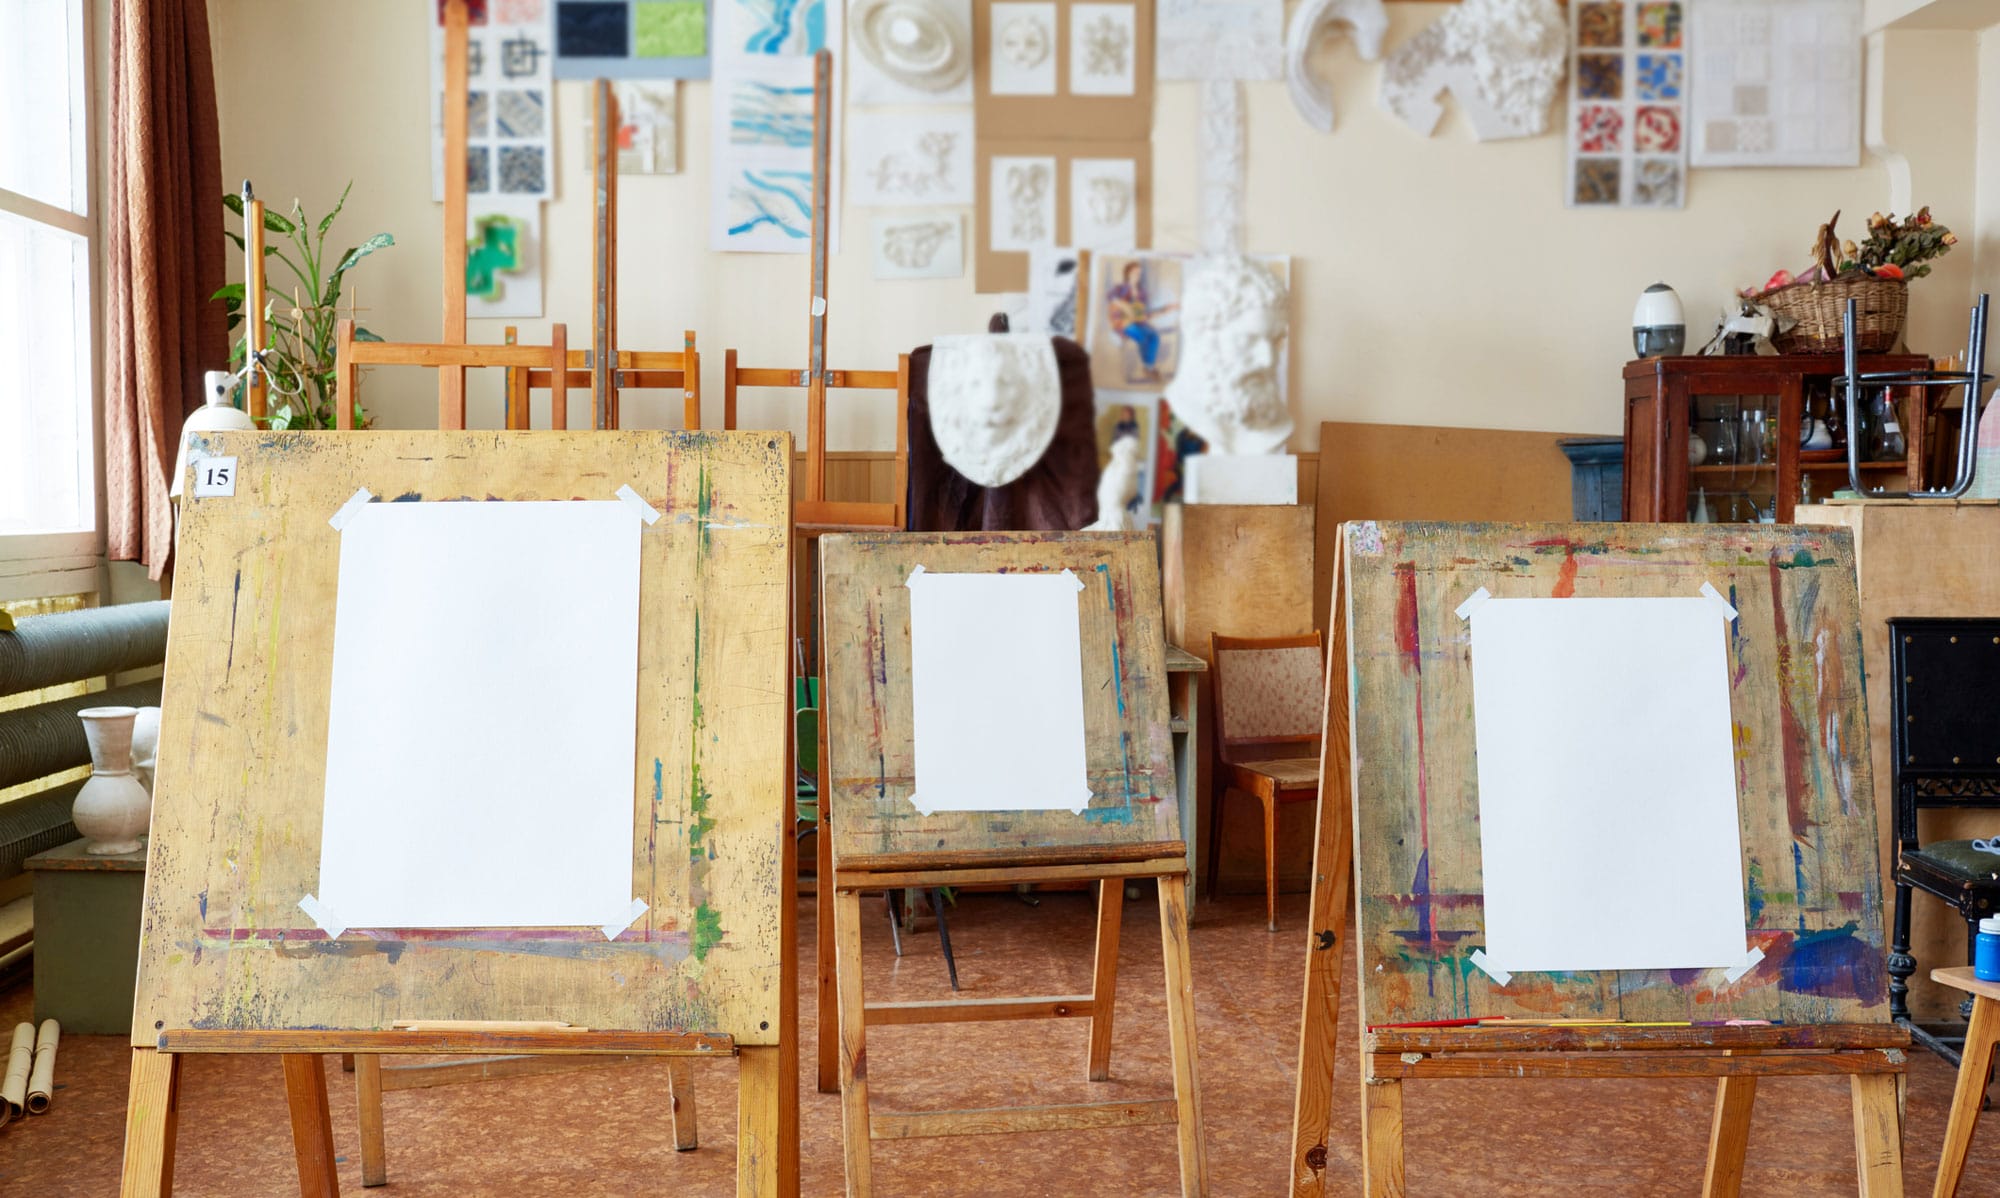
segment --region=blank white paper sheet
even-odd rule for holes
[[[1074,574],[939,574],[919,569],[910,577],[912,686],[915,772],[913,803],[922,814],[946,811],[1082,810],[1090,800],[1085,747],[1078,594],[1084,587]]]
[[[634,507],[622,502],[369,502],[352,511],[340,534],[317,922],[358,928],[605,927],[610,936],[631,922],[641,521]]]
[[[1735,966],[1746,956],[1747,940],[1726,647],[1727,607],[1717,598],[1486,599],[1473,607],[1470,619],[1487,959],[1505,972],[1679,969]]]

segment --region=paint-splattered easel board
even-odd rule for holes
[[[1628,524],[1469,525],[1363,522],[1344,525],[1358,941],[1364,1025],[1501,1015],[1663,1021],[1752,1018],[1809,1024],[1887,1021],[1879,870],[1852,546],[1843,529]],[[1765,959],[1732,985],[1717,970],[1516,975],[1504,989],[1469,961],[1484,940],[1469,624],[1454,611],[1481,586],[1494,597],[1694,597],[1712,583],[1740,613],[1726,627],[1749,939]]]
[[[146,895],[133,1044],[147,1047],[174,1030],[388,1029],[398,1020],[564,1021],[594,1030],[714,1032],[745,1046],[778,1043],[781,907],[792,900],[780,853],[791,823],[787,761],[790,441],[783,433],[381,431],[360,435],[230,433],[209,435],[204,454],[237,458],[234,495],[190,498],[183,509]],[[350,930],[331,940],[297,906],[318,880],[339,536],[327,519],[364,486],[381,501],[610,500],[629,485],[662,516],[642,529],[633,882],[649,911],[612,942],[598,929]],[[563,611],[519,611],[521,637],[563,636]],[[438,752],[559,752],[560,745],[438,745]],[[534,861],[494,861],[535,886]],[[550,824],[562,821],[560,796],[550,795]]]
[[[820,538],[827,744],[825,792],[831,797],[834,861],[839,869],[895,869],[921,866],[1123,861],[1184,855],[1170,741],[1163,619],[1156,554],[1151,537],[1130,534],[1037,532],[1029,533],[893,533],[828,535]],[[914,783],[909,577],[917,566],[934,573],[1073,572],[1084,584],[1078,595],[1088,779],[1093,795],[1082,813],[1048,811],[919,813],[909,799]],[[1033,750],[994,742],[995,754]]]

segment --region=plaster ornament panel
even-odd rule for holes
[[[1331,96],[1325,82],[1312,74],[1308,60],[1323,31],[1334,24],[1346,24],[1351,32],[1358,56],[1367,61],[1378,60],[1389,21],[1382,0],[1302,0],[1293,15],[1286,36],[1286,74],[1292,102],[1309,125],[1324,132],[1332,132],[1335,113]]]
[[[892,82],[935,97],[952,89],[966,79],[970,72],[972,36],[968,6],[948,0],[854,0],[850,8],[850,38],[857,55]]]
[[[1242,84],[1234,79],[1209,79],[1202,82],[1198,209],[1204,254],[1240,254],[1244,247],[1243,197],[1246,175],[1244,100]]]
[[[1052,243],[1056,230],[1055,187],[1056,159],[1052,157],[996,157],[991,160],[990,200],[993,206],[990,222],[991,248],[995,250],[1025,250]]]
[[[1183,345],[1181,361],[1164,394],[1179,418],[1215,452],[1234,454],[1272,453],[1283,447],[1294,425],[1282,388],[1283,348],[1288,329],[1288,289],[1276,273],[1248,256],[1225,255],[1196,260],[1189,274],[1182,302],[1181,326]]]
[[[1013,481],[1039,461],[1053,441],[1061,410],[1061,384],[1053,344],[1046,334],[941,335],[934,343],[927,377],[931,428],[943,459],[961,474],[980,486],[997,487]]]
[[[1135,247],[1137,236],[1137,165],[1130,159],[1080,159],[1070,161],[1070,242],[1078,249],[1125,251]]]
[[[849,167],[848,202],[858,205],[969,204],[974,201],[974,142],[971,110],[938,110],[914,114],[891,114],[857,110],[849,119]]]
[[[914,210],[874,216],[870,222],[873,277],[882,279],[957,278],[964,272],[963,220],[957,212]]]
[[[1070,6],[1069,89],[1073,95],[1133,95],[1135,83],[1136,15],[1133,5],[1125,3],[1077,3]]]
[[[1155,14],[1156,72],[1160,79],[1277,79],[1285,74],[1285,28],[1283,0],[1159,0]]]
[[[1542,135],[1550,129],[1552,103],[1560,92],[1566,66],[1568,25],[1555,0],[1468,0],[1398,47],[1385,63],[1379,97],[1381,106],[1425,136],[1433,132],[1444,111],[1439,97],[1448,90],[1471,125],[1476,138],[1481,141]]]
[[[1048,2],[1008,3],[991,5],[990,90],[993,95],[1055,95],[1057,91],[1056,56],[1056,5]]]

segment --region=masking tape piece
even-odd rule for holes
[[[1764,959],[1763,949],[1754,947],[1749,950],[1738,964],[1727,969],[1724,975],[1726,981],[1733,984],[1739,980],[1753,969]]]
[[[906,587],[911,585],[922,575],[926,572],[925,567],[919,563],[913,569],[906,581]]]
[[[373,500],[373,494],[363,486],[329,518],[328,523],[337,531],[342,530],[366,504]]]
[[[1062,573],[1064,577],[1069,578],[1076,591],[1080,592],[1085,589],[1084,584],[1076,575],[1073,570],[1065,569]]]
[[[660,513],[628,484],[620,487],[616,493],[616,497],[635,509],[646,525],[651,526],[660,519]]]
[[[1476,949],[1469,955],[1471,963],[1492,978],[1497,985],[1504,987],[1510,984],[1512,975],[1492,962],[1481,949]]]
[[[1455,609],[1455,613],[1462,621],[1470,618],[1474,611],[1492,597],[1489,591],[1482,586],[1477,589]]]
[[[827,300],[821,296],[813,296],[811,303],[811,315],[815,317],[825,316],[827,310]]]
[[[608,940],[614,940],[640,918],[648,909],[648,904],[643,900],[635,897],[628,908],[602,926],[602,930]]]
[[[1727,600],[1720,591],[1710,583],[1705,581],[1701,587],[1701,594],[1718,606],[1725,619],[1732,620],[1737,618],[1738,612]]]
[[[298,906],[330,939],[338,939],[347,929],[347,925],[325,905],[318,901],[315,896],[308,894],[299,901]]]

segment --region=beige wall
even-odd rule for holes
[[[1359,62],[1344,39],[1320,52],[1340,114],[1333,135],[1314,133],[1297,117],[1280,82],[1249,85],[1249,248],[1295,255],[1293,390],[1299,418],[1295,449],[1315,449],[1321,420],[1615,432],[1620,428],[1618,368],[1629,355],[1629,313],[1639,289],[1659,278],[1678,287],[1698,325],[1739,286],[1804,263],[1815,224],[1838,207],[1850,232],[1892,199],[1891,173],[1873,152],[1859,169],[1696,171],[1684,211],[1574,212],[1562,206],[1560,137],[1478,145],[1455,113],[1427,140],[1375,107],[1379,65]],[[399,243],[355,272],[366,323],[390,339],[429,340],[439,333],[440,208],[428,194],[425,0],[213,0],[226,177],[232,187],[246,174],[274,206],[298,195],[322,210],[350,177],[357,185],[340,227],[350,240],[387,229]],[[738,347],[749,365],[803,364],[807,265],[803,256],[717,255],[706,250],[708,87],[683,87],[683,173],[621,183],[622,338],[630,349],[677,349],[682,328],[695,328],[707,357],[705,421],[719,425],[721,349]],[[1898,137],[1916,140],[1907,173],[1918,199],[1969,225],[1976,163],[1972,110],[1981,52],[1975,35],[1893,30],[1870,43],[1890,106],[1875,143],[1896,153]],[[939,333],[979,330],[994,305],[963,280],[888,283],[869,278],[865,209],[848,209],[841,251],[832,260],[831,366],[875,368]],[[581,150],[584,85],[558,85],[558,198],[547,207],[547,312],[568,322],[572,346],[586,340],[590,217]],[[1195,247],[1195,84],[1160,86],[1154,137],[1155,244],[1179,250]],[[1923,350],[1959,343],[1973,255],[1963,255],[1917,288],[1910,342]],[[424,372],[376,370],[364,381],[364,399],[387,426],[433,423],[435,386]],[[886,403],[868,400],[831,416],[832,449],[887,449],[892,428]],[[803,428],[790,403],[769,395],[745,397],[744,424]],[[678,424],[678,398],[627,397],[626,424]],[[1442,4],[1391,3],[1391,47],[1443,12]],[[498,387],[490,381],[473,389],[473,422],[499,423]],[[499,341],[500,322],[472,321],[472,340]],[[523,322],[525,340],[545,337],[546,322]]]

